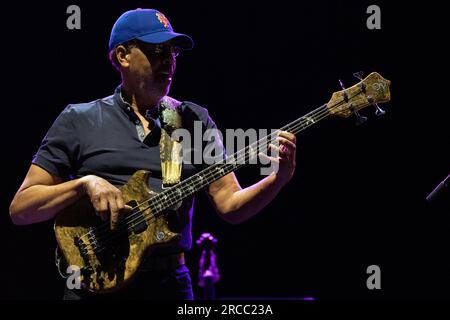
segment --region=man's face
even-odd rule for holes
[[[169,91],[176,65],[176,57],[181,50],[170,41],[168,41],[157,45],[140,42],[137,47],[133,47],[130,51],[129,62],[129,70],[130,74],[138,84],[140,89],[150,93],[151,94],[160,97],[167,95]]]

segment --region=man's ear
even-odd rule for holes
[[[130,53],[128,49],[121,45],[120,45],[116,47],[115,52],[116,57],[119,64],[123,67],[128,67],[129,65],[129,55]]]

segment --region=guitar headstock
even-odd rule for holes
[[[375,113],[379,114],[384,113],[376,104],[390,101],[390,81],[383,78],[380,74],[373,72],[358,83],[349,88],[336,92],[334,92],[330,100],[327,104],[327,107],[331,115],[337,115],[343,117],[348,117],[354,113],[359,117],[358,111],[370,105],[375,105],[377,109]]]

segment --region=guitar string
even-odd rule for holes
[[[102,243],[102,246],[99,246],[93,247],[91,243],[92,250],[94,250],[93,254],[99,253],[105,249],[105,246],[103,246],[106,242],[116,239],[122,235],[121,231],[127,231],[129,226],[133,223],[127,223],[127,225],[122,227],[122,228],[113,232],[109,229],[109,225],[106,230],[106,234],[98,235],[94,235],[99,242]],[[161,212],[152,212],[147,216],[140,216],[141,220],[135,224],[138,224],[145,222],[149,222],[160,215],[166,213],[163,211]],[[301,126],[297,125],[292,130],[294,134],[299,132],[308,127],[306,126]],[[233,171],[239,169],[247,163],[242,163],[237,166]],[[152,207],[149,205],[145,208],[140,210],[141,213]],[[329,115],[323,115],[316,120],[319,121]],[[214,172],[213,176],[217,174]],[[179,201],[175,198],[177,203]],[[300,129],[300,131],[296,130]],[[248,154],[245,155],[248,156]]]
[[[87,248],[90,254],[100,253],[105,248],[104,244],[109,241],[116,239],[123,234],[123,231],[127,231],[129,229],[124,227],[120,229],[113,232],[109,230],[109,225],[108,228],[105,230],[106,232],[100,235],[99,234],[95,235],[95,241],[92,241],[92,238],[90,238],[91,242],[91,247],[93,248]],[[149,222],[160,215],[166,213],[163,211],[161,212],[152,212],[146,217],[140,217],[142,218],[137,224],[145,222]],[[145,208],[141,209],[140,212],[143,212],[152,207],[149,203]],[[238,165],[233,171],[238,169],[247,163],[243,163]],[[299,130],[299,126],[295,126],[293,131]],[[103,245],[99,246],[96,243],[96,242],[97,241]],[[132,223],[128,223],[126,227],[132,225]],[[216,173],[211,174],[215,178]],[[317,121],[319,121],[325,117],[324,115],[323,117]],[[301,129],[307,128],[303,126]],[[245,154],[245,156],[249,156],[249,154]],[[95,247],[92,244],[92,242],[94,243]],[[92,253],[91,249],[94,251]],[[267,142],[270,143],[271,141]]]
[[[203,174],[206,171],[212,171],[213,167],[217,167],[226,165],[228,163],[218,162],[196,174],[189,177],[182,182],[183,186],[175,186],[170,188],[159,194],[158,194],[151,198],[146,200],[140,204],[133,208],[133,209],[138,207],[146,202],[150,200],[158,200],[154,197],[161,197],[160,202],[165,203],[167,200],[167,193],[170,201],[175,195],[169,195],[176,189],[184,191],[191,187],[189,184],[191,180],[195,180],[199,177],[202,177],[204,180],[208,175]],[[236,161],[239,161],[243,157],[238,153],[244,153],[253,145],[258,144],[262,140],[270,138],[272,135],[277,134],[280,130],[284,130],[281,128],[271,134],[264,137],[256,142],[253,143],[249,146],[240,150],[234,154],[227,159],[237,158]],[[306,118],[310,114],[324,106],[321,106],[315,110],[285,126],[286,127],[293,125],[295,121],[305,120],[301,118]],[[128,216],[127,219],[128,220],[133,216]],[[184,188],[185,184],[189,187]]]
[[[156,217],[160,213],[165,213],[154,209],[150,203],[146,208],[139,210],[136,214],[147,210],[151,207],[152,211],[150,215],[146,217],[139,216],[138,219],[133,219],[133,221],[129,221],[125,224],[123,226],[129,227],[138,224],[149,221]],[[298,123],[288,130],[295,134],[303,130],[313,123],[306,123]],[[233,164],[232,170],[229,172],[236,170],[245,165],[247,160],[255,156],[248,153],[244,153],[237,161],[243,157],[245,157],[244,163],[238,164]],[[319,114],[318,110],[320,107],[314,111],[318,114],[314,115],[317,118],[313,121],[319,121],[329,115],[329,110],[322,110]],[[104,242],[111,239],[105,238],[103,234],[93,234],[92,236],[97,238],[99,241]],[[179,202],[179,198],[169,196],[169,203],[168,207]],[[216,179],[218,173],[219,173],[219,179],[222,174],[223,173],[218,172],[213,172],[206,177]],[[123,231],[123,228],[114,232],[114,233],[109,230],[109,224],[106,231],[112,236],[119,235],[118,232]],[[275,140],[269,140],[270,135],[259,140],[267,140],[265,146],[273,142]],[[286,129],[294,123],[293,121],[292,123],[287,125],[273,133],[275,134],[282,130]],[[306,116],[302,116],[304,117],[296,120],[305,120]],[[191,194],[195,192],[191,192],[183,197],[185,198]],[[188,185],[187,189],[192,188],[192,186]],[[149,201],[145,201],[139,205],[141,205]],[[140,220],[135,224],[134,223],[140,218]],[[153,200],[155,198],[150,198]]]
[[[154,210],[151,204],[144,209],[139,210],[140,213],[148,209],[149,207],[153,209],[149,216],[140,216],[132,220],[122,224],[122,228],[120,229],[127,228],[127,230],[129,226],[136,226],[135,222],[138,220],[137,225],[145,221],[148,221],[156,217],[160,210],[160,203],[158,210]],[[292,133],[296,134],[298,129],[302,130],[311,125],[314,121],[312,123],[304,122],[305,118],[307,120],[307,116],[303,116],[303,117],[293,122],[274,132],[273,134],[277,133],[281,130],[291,131]],[[118,229],[115,233],[109,232],[109,226],[107,229],[108,234],[105,236],[102,234],[97,233],[97,235],[92,233],[92,237],[89,237],[92,243],[92,239],[96,240],[103,241],[103,242],[108,241],[107,236],[116,238],[119,234]],[[323,110],[319,110],[322,108],[320,107],[313,111],[317,114],[313,116],[317,117],[317,121],[321,121],[324,117],[329,115],[329,109]],[[169,204],[166,208],[172,204],[172,202],[176,203],[180,200],[178,198],[169,196]],[[261,139],[257,143],[263,140],[266,142],[266,146],[273,141],[268,139],[271,138],[272,133],[271,135],[265,137]],[[247,164],[245,162],[241,165],[237,165],[233,164],[230,172],[239,169],[242,165]],[[245,148],[243,157],[244,155],[245,160],[252,158],[254,155],[247,153]],[[216,176],[217,172],[213,172],[208,176],[208,180],[212,176],[214,180],[213,181],[217,178]],[[189,193],[182,198],[184,198],[190,195],[195,187],[188,185],[187,188],[192,188]],[[218,176],[223,176],[223,170]],[[238,157],[242,160],[242,155]],[[290,125],[293,127],[289,129]],[[148,199],[146,203],[149,203]]]
[[[186,198],[199,189],[194,180],[194,185],[188,184],[198,177],[202,178],[201,182],[212,177],[215,182],[216,175],[223,176],[223,171],[228,169],[220,168],[220,172],[210,170],[215,166],[232,166],[230,172],[234,171],[245,165],[247,161],[256,156],[248,153],[247,149],[251,150],[251,146],[255,144],[261,146],[261,140],[266,142],[262,145],[266,147],[273,142],[278,136],[273,139],[272,135],[278,134],[281,131],[288,131],[296,134],[305,129],[316,122],[321,120],[330,114],[330,110],[336,108],[344,102],[343,100],[326,109],[327,103],[322,106],[295,120],[272,133],[264,137],[256,142],[232,155],[230,158],[234,160],[233,163],[227,163],[219,162],[194,175],[183,181],[183,186],[177,189],[182,193],[189,189],[189,193],[185,194],[182,198]],[[164,209],[161,211],[161,204],[158,204],[158,211],[150,204],[150,200],[154,201],[157,196],[161,197],[161,193],[135,206],[133,210],[147,203],[147,207],[138,211],[127,217],[120,226],[127,228],[150,220],[156,217],[157,214],[172,206],[181,200],[175,196],[170,194],[171,189],[167,189],[167,194],[164,194],[164,200],[157,203],[163,203]],[[97,236],[97,239],[104,238],[100,241],[109,241],[103,235],[95,234],[91,231],[80,237],[88,236],[90,241]],[[146,217],[139,214],[149,209],[152,209],[151,214]],[[207,174],[202,177],[203,171],[213,171]],[[245,158],[244,163],[238,164],[242,157]],[[105,226],[109,232],[109,223],[105,223]],[[118,233],[117,231],[109,233],[113,235]],[[355,94],[352,98],[361,93],[361,91]],[[243,155],[238,153],[244,153]]]
[[[304,116],[296,120],[253,143],[249,146],[240,150],[236,153],[230,156],[228,159],[234,159],[233,163],[220,162],[213,165],[183,181],[183,186],[178,188],[181,193],[188,191],[186,190],[192,191],[182,198],[184,198],[190,195],[197,186],[195,180],[197,177],[201,177],[202,182],[211,178],[215,180],[218,173],[221,175],[223,171],[228,169],[220,168],[221,172],[211,170],[213,166],[232,166],[231,171],[235,168],[237,169],[236,164],[243,161],[245,165],[248,157],[253,159],[254,155],[248,154],[247,149],[251,148],[252,145],[259,144],[259,148],[263,147],[267,148],[268,145],[274,142],[277,137],[271,137],[279,132],[292,126],[291,130],[301,126],[307,127],[316,121],[320,121],[322,119],[315,120],[311,123],[304,123],[305,120],[310,120],[307,118],[313,118],[308,116],[315,112],[316,114],[312,117],[320,117],[325,114],[330,114],[328,109],[319,110],[327,105],[325,104]],[[165,208],[163,210],[175,204],[180,201],[175,195],[166,195],[165,193],[163,200],[159,199],[158,203],[162,203]],[[140,218],[139,213],[148,209],[148,206],[146,209],[135,212],[124,219],[123,223],[130,225]],[[160,194],[139,204],[132,209],[134,209],[150,201],[150,200],[155,201],[157,197],[161,198]],[[150,207],[153,212],[161,211],[161,205]],[[211,173],[201,175],[205,171],[211,171]],[[107,229],[109,229],[109,225],[105,222]],[[169,189],[165,192],[170,193]],[[189,184],[193,181],[193,185]],[[98,231],[97,232],[97,236],[99,236]]]
[[[159,210],[155,210],[154,206],[148,203],[150,199],[133,207],[136,208],[146,203],[149,205],[145,208],[133,213],[134,218],[121,224],[121,228],[113,232],[109,230],[109,224],[105,222],[107,235],[101,234],[98,231],[96,235],[92,230],[81,237],[88,236],[92,243],[93,239],[104,242],[109,241],[108,236],[115,238],[118,236],[120,231],[131,226],[135,226],[140,223],[147,222],[156,217],[156,214],[160,213],[161,204],[157,206]],[[290,131],[295,134],[305,129],[315,122],[321,120],[330,114],[329,108],[322,109],[328,105],[326,103],[320,107],[286,125],[280,129],[252,144],[261,144],[261,140],[265,142],[263,146],[267,146],[274,141],[272,136],[283,130]],[[235,162],[239,162],[244,157],[245,159],[243,164],[226,164],[225,165],[232,165],[230,172],[236,170],[245,165],[247,160],[254,157],[255,155],[250,154],[246,151],[251,145],[249,147],[242,149],[233,155],[231,156],[235,157],[235,155],[243,152],[244,154],[238,156]],[[206,174],[203,179],[209,180],[211,177],[215,180],[219,172],[219,177],[223,176],[223,172],[212,171],[210,166],[204,170],[213,172]],[[167,208],[180,201],[176,196],[168,195],[169,200],[165,203],[165,207],[162,211]],[[185,198],[193,193],[192,190],[196,188],[188,184],[189,182],[187,178],[184,182],[188,187],[181,189],[185,192],[187,189],[191,188],[190,192],[182,198]],[[143,216],[138,214],[149,209],[149,208],[153,209],[149,216]],[[340,105],[342,102],[331,107],[330,109],[334,108]],[[222,162],[214,165],[224,165]],[[313,115],[313,117],[308,117],[308,115]],[[154,197],[150,200],[155,200]]]
[[[147,201],[146,200],[147,207],[143,209],[139,210],[139,212],[143,212],[150,208],[153,209],[147,217],[144,216],[140,216],[132,221],[124,222],[119,229],[113,232],[109,229],[109,225],[107,225],[107,228],[103,230],[104,232],[99,232],[91,234],[89,238],[90,242],[96,242],[96,240],[103,243],[107,241],[112,240],[116,238],[121,235],[121,231],[124,231],[125,227],[127,231],[129,226],[133,227],[138,224],[145,222],[148,222],[154,218],[160,213],[164,213],[164,211],[157,210]],[[295,124],[290,130],[295,132],[300,128],[302,130],[310,125],[310,124],[304,122]],[[246,161],[252,157],[252,155],[248,153],[244,153],[243,157],[245,157],[244,163],[240,164],[239,166],[233,165],[231,172],[232,171],[236,170],[246,164]],[[319,121],[329,114],[329,112],[317,112],[316,121]],[[207,179],[211,178],[211,177],[215,180],[217,177],[218,172],[213,172],[207,175]],[[266,142],[265,147],[266,146],[275,140],[269,140],[269,135],[259,140],[263,140]],[[178,202],[178,198],[171,198],[169,202],[170,205],[174,205],[170,202]],[[276,131],[273,133],[275,134],[284,129],[280,129]],[[284,128],[289,127],[292,123],[283,127]],[[94,250],[98,249],[100,247],[96,247]],[[241,155],[238,159],[242,159]],[[219,179],[221,175],[223,174],[219,174]],[[193,186],[188,186],[187,188],[192,187]],[[189,193],[185,198],[190,195]],[[315,110],[316,112],[319,108]]]

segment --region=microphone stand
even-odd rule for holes
[[[450,175],[448,175],[443,181],[439,183],[437,187],[426,197],[426,200],[429,202],[433,202],[439,198],[441,198],[441,197],[444,192],[449,190],[450,182]]]

